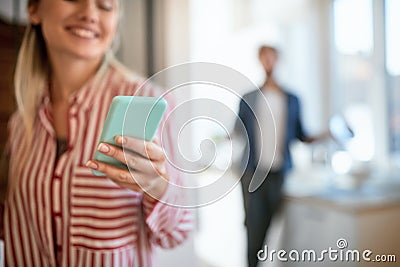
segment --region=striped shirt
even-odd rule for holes
[[[154,87],[146,86],[138,91],[140,79],[127,74],[125,69],[115,61],[111,61],[102,68],[101,78],[90,81],[71,97],[68,115],[67,151],[56,161],[56,137],[52,122],[50,99],[45,96],[39,108],[34,130],[33,147],[24,166],[19,163],[20,156],[24,149],[21,145],[24,135],[21,116],[16,112],[9,121],[9,138],[10,168],[9,179],[18,179],[18,186],[9,192],[5,208],[5,219],[4,224],[6,265],[13,266],[153,266],[152,247],[156,245],[166,248],[172,248],[185,240],[192,227],[190,211],[161,203],[182,197],[166,191],[161,202],[151,202],[143,198],[143,194],[122,188],[106,177],[93,175],[84,164],[93,157],[112,98],[117,95],[135,95],[153,96],[158,94]],[[180,182],[179,172],[168,166],[171,179],[175,184]],[[174,148],[168,138],[163,138],[163,146],[173,154]],[[163,129],[163,136],[172,130],[168,122]],[[169,111],[173,106],[169,102]]]

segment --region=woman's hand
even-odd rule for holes
[[[124,148],[122,148],[105,143],[99,144],[98,149],[101,153],[114,158],[130,167],[130,169],[123,169],[95,160],[89,160],[86,165],[90,168],[101,172],[116,183],[125,188],[136,191],[145,193],[144,196],[158,200],[163,194],[167,187],[169,178],[166,168],[166,157],[156,138],[153,142],[149,142],[139,139],[123,136],[116,136],[115,141]]]

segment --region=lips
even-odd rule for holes
[[[79,37],[87,39],[92,39],[97,38],[99,37],[99,33],[94,30],[86,28],[80,27],[67,27],[67,30],[77,37]]]

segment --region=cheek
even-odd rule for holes
[[[115,37],[118,25],[118,21],[117,18],[114,18],[110,20],[105,26],[107,30],[108,36],[108,41],[111,42],[114,38]]]
[[[59,40],[59,34],[58,30],[54,26],[54,24],[46,21],[43,21],[41,24],[41,28],[43,37],[47,45],[48,45],[58,41],[56,40]]]

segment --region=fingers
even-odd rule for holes
[[[88,161],[86,165],[90,168],[101,172],[118,184],[126,188],[137,191],[141,191],[145,188],[152,188],[154,184],[159,184],[158,180],[168,181],[169,179],[165,164],[166,158],[161,148],[158,144],[152,142],[148,142],[138,139],[118,136],[116,140],[123,148],[106,143],[99,144],[98,149],[101,153],[114,158],[124,164],[130,167],[129,169],[125,169],[120,166],[114,166],[107,163],[94,160]],[[155,142],[160,143],[156,139]]]
[[[88,167],[95,170],[99,171],[103,173],[110,179],[121,186],[133,190],[138,191],[142,191],[142,189],[150,188],[153,184],[153,180],[139,174],[140,173],[130,171],[126,169],[125,170],[105,163],[98,161],[93,160],[89,160],[86,165]]]
[[[157,144],[153,142],[150,142],[143,140],[130,137],[123,136],[117,136],[115,139],[118,144],[124,147],[124,148],[135,152],[146,158],[148,158],[151,160],[161,160],[165,159],[165,156],[163,151],[161,147]],[[155,142],[158,142],[158,138],[157,141]]]
[[[152,161],[136,153],[125,151],[118,147],[105,143],[101,143],[98,147],[99,151],[104,154],[114,158],[128,166],[132,169],[136,170],[142,173],[147,173],[149,174],[154,173],[163,174],[165,173],[165,169],[164,165],[162,161]]]
[[[161,146],[161,143],[158,137],[156,135],[152,141],[152,143],[153,141],[156,145]]]
[[[93,160],[89,160],[86,164],[86,166],[94,170],[95,170],[99,171],[103,173],[108,177],[116,181],[127,183],[132,183],[136,184],[136,182],[129,170],[124,170],[114,166],[98,161]]]
[[[99,144],[98,148],[99,152],[111,157],[130,167],[129,169],[111,165],[107,163],[94,160],[89,160],[86,165],[88,168],[102,172],[109,178],[120,186],[134,191],[143,192],[157,198],[161,196],[168,184],[169,178],[166,168],[166,158],[157,138],[152,142],[148,142],[138,139],[118,136],[115,140],[124,148],[105,143]]]

